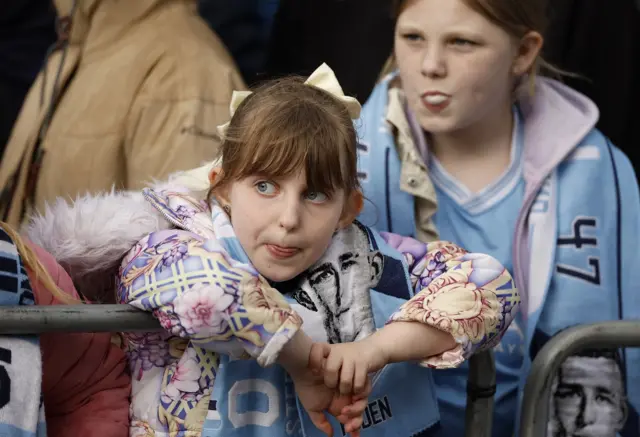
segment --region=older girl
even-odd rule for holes
[[[637,249],[640,232],[640,203],[635,175],[627,158],[595,128],[599,110],[588,98],[554,80],[539,75],[549,69],[540,56],[548,2],[541,0],[405,0],[399,5],[395,35],[395,60],[398,68],[375,88],[357,125],[360,129],[359,161],[362,187],[368,202],[359,219],[381,230],[415,236],[422,241],[449,240],[469,249],[493,255],[511,271],[523,296],[523,310],[496,350],[498,381],[494,426],[496,436],[513,436],[519,392],[540,341],[574,324],[640,316],[640,253]],[[434,373],[446,435],[462,436],[467,370],[464,365],[458,369]],[[610,435],[589,433],[609,411],[606,402],[596,403],[600,409],[588,419],[582,419],[579,401],[572,412],[581,435]],[[640,386],[640,350],[628,350],[624,356],[627,388]],[[631,391],[628,426],[637,428],[640,391]],[[629,435],[638,435],[638,429],[625,431]]]

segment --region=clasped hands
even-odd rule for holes
[[[358,437],[363,420],[363,415],[371,389],[370,375],[391,363],[423,360],[460,347],[451,334],[423,323],[409,322],[394,322],[378,330],[367,338],[349,343],[332,344],[322,343],[313,343],[310,338],[300,331],[285,347],[281,363],[292,377],[298,397],[306,410],[315,426],[328,435],[333,437],[333,430],[325,412],[334,416],[352,436]]]
[[[353,436],[358,437],[362,425],[364,412],[371,389],[370,375],[385,366],[389,362],[384,350],[377,343],[374,336],[360,341],[339,344],[313,343],[309,355],[308,367],[295,372],[290,372],[299,400],[306,410],[315,426],[329,436],[333,436],[333,429],[325,413],[333,415],[344,427],[345,431]]]

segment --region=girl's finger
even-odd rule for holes
[[[364,398],[356,401],[351,404],[346,406],[342,409],[341,414],[350,417],[359,417],[363,415],[368,403],[368,399]]]
[[[333,429],[330,423],[327,418],[323,412],[319,412],[307,411],[312,422],[318,429],[324,433],[329,437],[333,437]]]
[[[366,388],[367,382],[367,370],[366,366],[362,365],[355,366],[353,382],[353,394],[359,394],[364,393]]]
[[[359,435],[360,430],[363,422],[363,418],[364,417],[360,416],[356,418],[352,418],[349,422],[344,425],[345,431],[353,436],[354,435]]]
[[[352,394],[353,390],[353,384],[354,374],[356,370],[356,367],[354,362],[350,360],[343,360],[342,364],[339,389],[341,394],[345,395]]]
[[[355,401],[368,398],[372,390],[371,381],[371,379],[367,376],[364,388],[360,393],[357,393],[353,395],[352,400]]]
[[[338,387],[341,367],[342,367],[342,357],[337,354],[332,354],[326,360],[324,364],[324,379],[325,385],[329,388],[334,389]]]
[[[311,348],[309,356],[309,367],[314,370],[322,371],[325,360],[325,358],[329,356],[330,352],[330,346],[326,343],[314,343]]]

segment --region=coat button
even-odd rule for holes
[[[418,181],[415,177],[412,177],[408,178],[407,182],[410,187],[415,188],[419,185]]]

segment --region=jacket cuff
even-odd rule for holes
[[[283,348],[293,337],[302,325],[302,320],[300,316],[295,313],[291,313],[287,319],[282,324],[265,345],[257,358],[258,364],[263,367],[268,367],[276,362]]]

